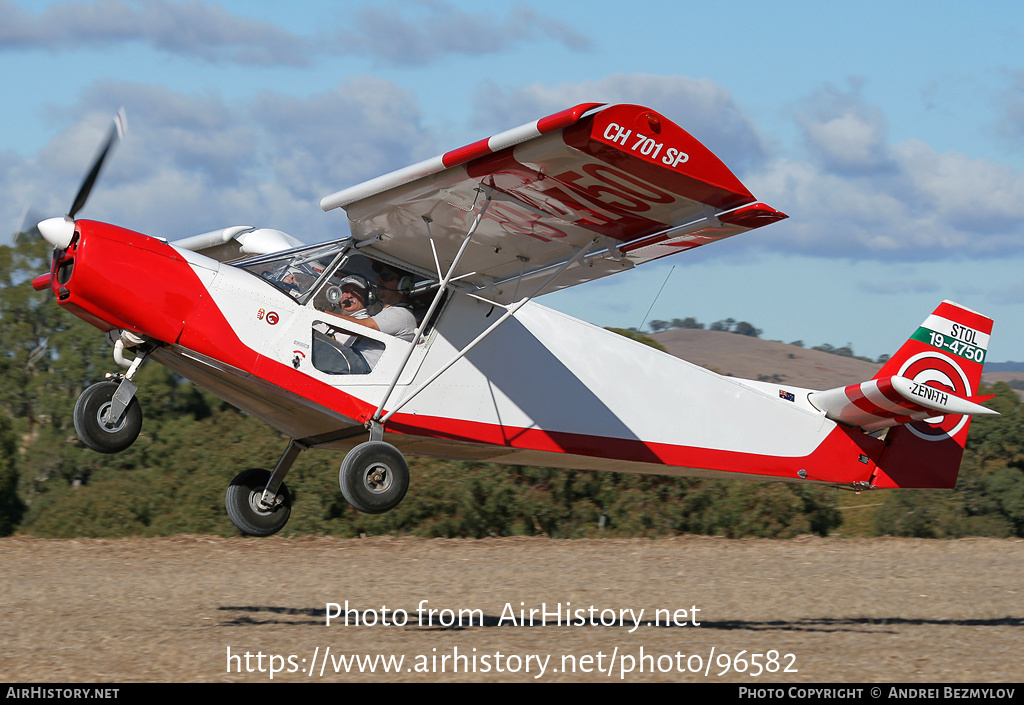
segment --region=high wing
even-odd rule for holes
[[[454,282],[498,303],[508,304],[522,295],[524,281],[546,277],[574,258],[578,260],[537,293],[544,293],[612,274],[651,260],[731,236],[788,217],[757,200],[713,153],[680,127],[649,108],[627,104],[605,105],[583,104],[325,197],[320,204],[325,211],[340,207],[347,211],[354,240],[366,254],[429,276],[449,271]]]

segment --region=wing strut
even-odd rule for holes
[[[544,289],[549,284],[571,266],[584,257],[601,238],[596,236],[588,245],[581,248],[570,258],[562,264],[536,288],[523,298],[513,304],[506,306],[506,312],[455,355],[449,361],[413,390],[405,395],[395,408],[389,411],[378,423],[382,425],[388,421],[392,416],[488,336],[499,326]],[[383,407],[383,402],[375,413],[374,420],[378,417]]]
[[[413,345],[409,346],[401,363],[381,401],[370,420],[369,424],[372,440],[381,433],[380,428],[390,415],[381,420],[381,414],[401,375],[404,371],[423,332],[443,296],[472,237],[482,220],[492,201],[492,195],[488,192],[484,203],[467,233],[446,274],[442,277],[440,264],[430,227],[431,219],[424,217],[438,275],[441,279],[438,289],[413,337]],[[483,191],[478,190],[478,195]]]

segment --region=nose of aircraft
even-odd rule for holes
[[[66,216],[46,219],[38,223],[37,227],[42,237],[56,249],[61,250],[66,249],[69,245],[74,234],[75,226],[74,220]]]

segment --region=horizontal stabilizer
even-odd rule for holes
[[[991,397],[964,397],[951,390],[916,381],[900,376],[890,376],[870,380],[862,383],[809,394],[808,399],[813,406],[824,412],[828,418],[841,423],[858,426],[867,431],[872,431],[917,421],[930,420],[947,414],[958,415],[991,415],[999,413],[980,405],[977,401],[983,401]]]

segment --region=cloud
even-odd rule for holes
[[[810,95],[796,119],[803,131],[807,160],[789,154],[765,163],[760,171],[748,176],[746,183],[756,195],[792,216],[759,240],[782,249],[815,256],[927,260],[998,257],[1024,252],[1024,173],[1006,165],[953,152],[939,153],[921,140],[888,141],[882,111],[866,104],[856,86],[846,93],[830,87]]]
[[[350,82],[333,91],[304,98],[283,100],[272,92],[259,96],[250,107],[252,119],[259,123],[276,148],[267,159],[278,178],[292,185],[292,189],[317,200],[324,195],[429,157],[440,151],[423,125],[416,99],[411,93],[386,80],[364,77]]]
[[[813,160],[830,172],[853,175],[878,173],[890,167],[886,142],[887,126],[881,110],[865,103],[859,93],[860,86],[855,82],[850,93],[828,86],[818,91],[807,99],[796,119],[803,131],[804,143]]]
[[[173,239],[232,225],[257,225],[282,229],[309,243],[339,237],[348,232],[344,212],[323,213],[317,205],[321,196],[433,155],[437,151],[429,132],[422,128],[417,102],[407,91],[385,80],[364,77],[324,93],[299,99],[267,92],[247,102],[227,101],[214,94],[186,94],[168,89],[129,83],[107,82],[93,86],[64,111],[81,117],[30,159],[7,153],[0,155],[0,189],[8,196],[0,206],[0,222],[14,222],[27,202],[50,215],[65,213],[112,120],[111,105],[125,105],[130,128],[101,177],[80,217],[100,219],[151,234]]]
[[[1018,150],[1024,149],[1024,69],[1007,72],[1010,84],[1000,97],[999,101],[1000,113],[997,119],[996,126],[996,131]]]
[[[611,76],[598,81],[573,84],[535,84],[522,88],[506,88],[490,83],[479,88],[474,98],[473,123],[492,133],[583,102],[633,102],[651,106],[692,133],[721,158],[759,198],[789,214],[791,218],[745,237],[739,248],[751,251],[763,249],[822,257],[889,260],[931,260],[999,257],[1024,252],[1024,173],[1003,164],[954,152],[941,153],[919,140],[890,141],[884,110],[865,101],[859,81],[853,80],[844,88],[825,86],[800,101],[792,118],[801,136],[800,149],[785,151],[762,136],[730,92],[709,79],[636,74]]]
[[[110,123],[113,106],[126,105],[130,132],[104,174],[82,216],[116,222],[149,233],[178,238],[235,223],[279,227],[310,243],[346,234],[344,213],[321,213],[317,202],[325,195],[461,145],[437,140],[412,92],[381,78],[361,77],[322,93],[297,98],[267,91],[247,101],[228,101],[215,94],[189,94],[152,86],[111,82],[95,84],[74,104],[51,110],[79,118],[30,159],[13,153],[0,154],[0,187],[7,197],[0,205],[0,222],[14,222],[27,202],[54,214],[64,213]],[[614,75],[596,82],[504,88],[490,83],[479,87],[463,144],[581,102],[608,100],[649,104],[693,133],[739,174],[755,196],[789,214],[790,219],[736,239],[734,255],[770,251],[830,258],[889,261],[933,261],[1018,256],[1024,249],[1024,171],[956,152],[939,152],[920,140],[889,141],[883,111],[866,103],[858,90],[823,89],[809,96],[794,119],[804,135],[801,149],[784,152],[764,139],[730,93],[710,80],[642,75]],[[926,277],[919,276],[913,285],[926,286]]]
[[[409,67],[437,61],[449,55],[474,56],[499,53],[530,42],[552,42],[576,53],[594,48],[590,39],[570,26],[522,4],[500,18],[493,10],[477,13],[463,11],[442,0],[415,0],[384,5],[369,3],[351,11],[341,28],[325,27],[314,36],[298,35],[270,23],[233,14],[217,4],[203,0],[72,0],[50,5],[40,13],[28,12],[11,0],[0,0],[0,51],[35,49],[56,52],[75,48],[105,49],[115,45],[138,43],[163,52],[217,64],[224,63],[258,66],[307,66],[324,56],[366,56],[379,65]]]
[[[892,279],[876,279],[858,284],[858,288],[867,293],[891,296],[910,294],[930,294],[942,291],[944,283],[925,277],[912,277],[898,271],[890,275],[896,277]]]
[[[435,61],[446,55],[475,56],[498,53],[528,42],[553,41],[572,51],[585,51],[593,48],[590,40],[569,25],[545,16],[526,6],[515,7],[502,19],[492,6],[480,13],[466,12],[440,0],[425,0],[420,2],[393,3],[368,5],[355,13],[348,29],[338,30],[333,45],[338,53],[368,56],[380,64],[398,66],[414,66]]]
[[[93,2],[74,0],[50,5],[40,13],[29,13],[10,0],[0,0],[0,50],[35,49],[58,51],[70,48],[102,48],[130,42],[140,42],[167,53],[189,56],[214,63],[225,62],[255,65],[282,65],[304,66],[310,62],[310,47],[316,43],[268,23],[233,15],[219,6],[202,0],[150,0],[140,3],[123,0],[100,0]]]

